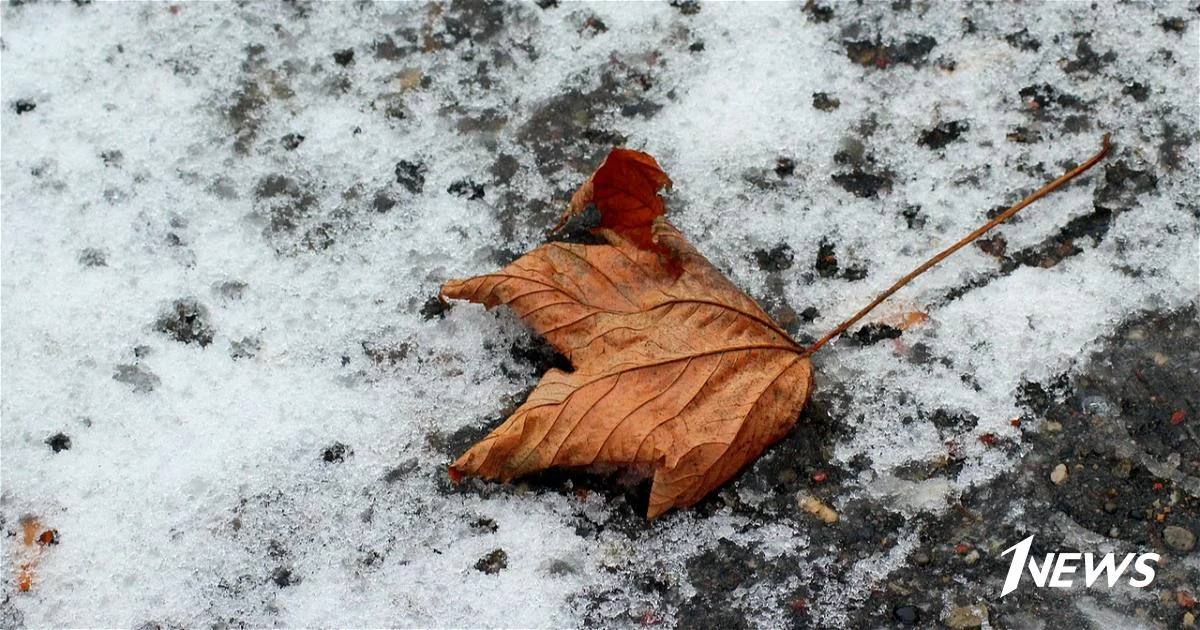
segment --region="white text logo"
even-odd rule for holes
[[[1132,573],[1128,582],[1131,587],[1140,588],[1148,586],[1156,575],[1151,563],[1159,561],[1160,557],[1157,553],[1127,554],[1118,565],[1114,553],[1104,554],[1097,563],[1095,553],[1047,553],[1044,560],[1039,566],[1037,559],[1029,557],[1034,535],[1030,536],[1004,551],[1000,555],[1014,554],[1001,594],[1001,598],[1016,589],[1026,566],[1037,587],[1071,588],[1077,569],[1082,569],[1085,586],[1091,587],[1101,576],[1105,577],[1109,588],[1113,587],[1132,563]]]

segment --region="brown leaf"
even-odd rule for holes
[[[672,508],[692,505],[726,481],[790,431],[808,397],[812,381],[811,363],[804,352],[759,306],[715,269],[662,215],[665,209],[658,191],[671,182],[651,156],[617,148],[573,198],[564,220],[594,202],[601,213],[601,245],[554,243],[541,246],[496,273],[445,283],[443,295],[493,306],[505,304],[570,360],[574,372],[551,369],[512,416],[453,463],[448,471],[455,482],[468,475],[505,480],[554,466],[615,465],[653,469],[653,484],[647,516],[653,518]]]

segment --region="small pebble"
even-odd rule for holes
[[[1120,534],[1120,529],[1114,526],[1109,530],[1108,535],[1111,538],[1119,538]]]
[[[987,620],[987,610],[985,605],[981,604],[976,606],[965,606],[956,608],[950,611],[944,619],[945,626],[954,630],[964,630],[972,628],[980,628]]]
[[[1060,462],[1053,470],[1050,475],[1050,480],[1056,485],[1061,485],[1065,483],[1068,477],[1068,470],[1066,465]]]
[[[925,566],[929,564],[932,560],[928,554],[924,552],[916,552],[913,557],[913,562],[918,566]]]
[[[1187,552],[1192,550],[1195,546],[1196,538],[1194,533],[1183,527],[1171,525],[1167,526],[1163,529],[1163,538],[1165,543],[1171,548],[1180,551]]]
[[[817,498],[810,496],[798,497],[798,504],[804,511],[817,517],[827,524],[833,524],[837,522],[839,518],[838,513],[833,509]]]
[[[1186,612],[1183,617],[1183,626],[1188,627],[1194,627],[1196,623],[1195,615],[1191,612]]]
[[[1045,429],[1047,432],[1056,433],[1062,431],[1063,426],[1060,422],[1054,421],[1047,421],[1045,424]]]
[[[911,626],[917,624],[920,620],[920,611],[917,607],[910,605],[904,605],[895,607],[892,613],[894,618],[902,624]]]
[[[973,565],[977,564],[980,559],[980,553],[976,550],[973,549],[964,556],[964,562],[968,565]]]

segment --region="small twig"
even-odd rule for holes
[[[1087,171],[1107,156],[1113,150],[1109,135],[1105,134],[1099,151],[1086,161],[1024,199],[957,242],[934,256],[895,283],[865,307],[833,329],[803,352],[804,356],[809,356],[833,339],[842,334],[886,299],[908,283],[956,251],[972,242],[1035,201],[1047,195]]]

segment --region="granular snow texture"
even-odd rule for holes
[[[1198,320],[1198,3],[615,3],[321,3],[303,2],[222,4],[9,2],[0,9],[2,358],[0,527],[5,531],[0,626],[249,627],[291,626],[722,627],[945,625],[1179,627],[1200,584],[1200,400]],[[614,145],[652,152],[675,182],[667,198],[670,217],[705,254],[803,342],[817,338],[918,263],[1095,151],[1106,132],[1118,148],[1099,168],[929,272],[816,357],[816,393],[795,431],[741,476],[696,507],[645,522],[646,485],[620,476],[550,471],[511,485],[448,482],[446,464],[504,418],[559,358],[508,313],[434,300],[444,280],[490,271],[542,242],[568,197]],[[1159,576],[1151,588],[1032,589],[999,598],[1008,558],[998,554],[1033,533],[1036,550],[1160,552]],[[841,516],[828,525],[797,506],[799,498],[818,497]],[[56,532],[26,545],[24,529]]]

